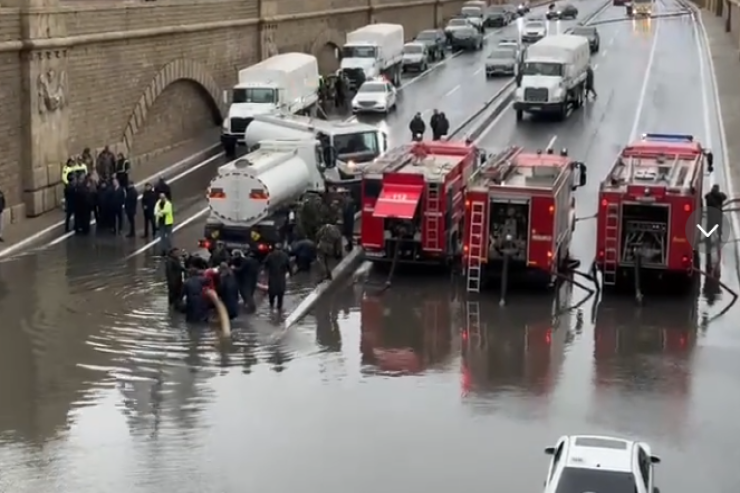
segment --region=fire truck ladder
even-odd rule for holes
[[[482,330],[480,320],[480,304],[476,301],[468,301],[466,304],[466,321],[467,343],[472,346],[474,344],[479,348],[482,344],[483,340],[482,335]]]
[[[426,208],[424,216],[424,229],[426,237],[424,243],[426,249],[432,251],[441,251],[439,243],[439,233],[441,217],[441,183],[430,183],[427,185],[426,204]]]
[[[603,281],[604,285],[612,286],[616,285],[618,260],[619,210],[619,205],[614,203],[607,204],[605,231],[605,254],[603,274]]]
[[[467,292],[479,293],[481,285],[483,249],[487,246],[487,240],[483,238],[485,214],[485,203],[478,201],[471,203],[471,216],[470,231],[468,241],[469,248],[467,266]]]

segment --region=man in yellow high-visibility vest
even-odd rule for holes
[[[157,230],[161,251],[163,256],[168,255],[171,249],[171,236],[173,231],[174,217],[172,204],[170,200],[169,201],[164,193],[160,193],[159,199],[155,207],[154,214],[157,224]]]

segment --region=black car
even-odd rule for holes
[[[447,39],[443,30],[435,29],[428,29],[420,32],[413,41],[426,45],[429,53],[430,58],[432,61],[436,61],[444,59],[446,55],[446,50]]]
[[[531,11],[530,10],[529,2],[524,1],[526,2],[519,3],[516,9],[517,13],[520,17],[522,17]]]
[[[550,4],[546,16],[548,20],[554,20],[556,19],[561,20],[572,19],[576,19],[578,15],[578,11],[576,7],[572,5],[568,4],[564,5],[559,8],[557,8],[555,4]]]
[[[511,14],[504,6],[494,5],[489,8],[484,19],[484,27],[489,28],[500,27],[504,27],[511,22]]]
[[[579,26],[568,30],[567,34],[582,36],[588,39],[591,53],[595,53],[599,51],[600,47],[600,37],[598,31],[596,27],[588,26]]]

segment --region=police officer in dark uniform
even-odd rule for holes
[[[273,251],[269,253],[265,259],[264,264],[268,279],[268,298],[270,309],[274,309],[276,304],[278,310],[282,310],[284,297],[287,287],[287,281],[286,277],[292,274],[290,268],[290,259],[287,253],[282,249],[282,245],[278,243]]]
[[[441,139],[442,135],[440,131],[440,115],[437,109],[433,109],[433,114],[430,119],[430,127],[432,131],[433,141],[437,141]]]
[[[165,276],[167,285],[168,297],[168,305],[173,308],[177,308],[183,297],[184,279],[183,278],[185,271],[177,248],[172,248],[169,253],[165,261]]]
[[[112,230],[115,235],[121,234],[123,230],[123,225],[124,209],[126,201],[126,193],[124,188],[120,184],[118,180],[114,178],[111,193],[111,223]]]
[[[409,125],[409,129],[411,132],[412,140],[416,141],[418,140],[422,140],[424,134],[426,130],[426,126],[420,112],[419,114],[418,111],[411,121]]]
[[[144,231],[142,238],[148,239],[150,230],[151,229],[152,236],[156,236],[156,224],[154,212],[158,198],[158,196],[153,187],[150,183],[146,183],[142,197],[142,207],[144,219]]]
[[[129,227],[129,232],[127,237],[131,238],[135,236],[136,229],[135,220],[138,203],[138,192],[133,184],[129,184],[126,190],[124,207],[125,213]]]

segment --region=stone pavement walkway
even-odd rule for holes
[[[134,163],[132,171],[132,177],[138,188],[139,182],[148,179],[176,163],[182,162],[181,166],[169,170],[163,176],[167,178],[181,172],[189,166],[217,153],[221,149],[215,149],[207,154],[203,151],[218,143],[218,129],[190,141],[186,142],[143,163]],[[61,208],[35,218],[27,218],[21,222],[9,225],[9,211],[5,212],[5,225],[3,232],[4,243],[0,243],[0,256],[3,250],[31,236],[54,226],[65,219]]]
[[[727,140],[725,144],[728,148],[731,177],[735,185],[740,185],[740,166],[734,164],[740,162],[740,140],[738,136],[740,132],[740,54],[731,34],[726,32],[724,19],[707,10],[701,10],[702,20],[706,30],[717,82],[722,115]],[[732,197],[740,193],[740,190],[728,190],[727,194]]]

